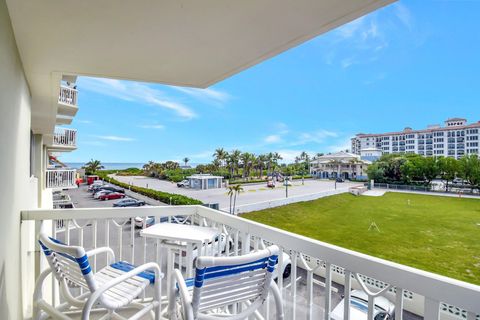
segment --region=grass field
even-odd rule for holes
[[[350,194],[343,194],[250,213],[245,213],[242,217],[360,252],[480,285],[480,200],[474,199],[443,197],[397,193],[386,193],[383,197],[354,196]],[[376,223],[380,231],[368,230],[372,221]]]

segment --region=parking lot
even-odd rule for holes
[[[119,181],[137,186],[144,187],[166,192],[180,194],[200,200],[205,203],[219,203],[219,207],[224,210],[228,211],[229,203],[229,197],[225,188],[221,188],[204,190],[199,190],[177,187],[176,183],[142,176],[114,176]],[[278,182],[275,188],[267,188],[266,183],[250,184],[242,185],[244,191],[237,196],[236,203],[237,206],[285,198],[286,194],[285,186]],[[323,192],[333,190],[335,190],[335,182],[328,180],[322,180],[306,179],[302,185],[302,180],[294,180],[288,188],[288,196],[291,197]],[[336,188],[348,190],[349,187],[359,185],[359,183],[344,182],[336,184]]]

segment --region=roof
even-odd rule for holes
[[[357,138],[372,137],[384,136],[399,135],[419,133],[429,133],[441,131],[445,131],[460,130],[472,128],[480,128],[480,121],[474,123],[465,125],[458,126],[444,127],[429,128],[420,130],[402,131],[382,133],[376,134],[357,134],[356,136]],[[457,120],[452,120],[455,121],[459,121]]]
[[[208,174],[193,174],[195,175],[188,176],[187,179],[203,179],[220,178],[225,178],[222,176],[216,176]]]
[[[391,3],[396,0],[257,0],[204,2],[195,0],[165,1],[138,0],[134,1],[98,0],[67,1],[49,0],[35,1],[27,0],[6,0],[18,48],[34,102],[32,129],[38,133],[50,125],[54,126],[61,75],[80,75],[131,80],[205,88],[317,36]]]
[[[445,121],[445,122],[456,121],[466,121],[468,120],[464,118],[460,118],[456,117],[454,118],[450,118]]]
[[[352,160],[356,160],[359,164],[370,164],[371,162],[364,160],[361,159],[359,155],[354,154],[343,151],[342,151],[334,153],[325,155],[324,155],[317,158],[312,161],[313,163],[317,163],[322,164],[329,163],[333,161],[339,161],[337,162],[348,164],[346,163],[351,163]]]

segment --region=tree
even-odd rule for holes
[[[86,163],[83,167],[85,170],[86,174],[92,174],[99,170],[104,168],[104,167],[99,160],[95,160],[91,159],[90,161]]]
[[[445,191],[448,192],[448,185],[449,181],[453,181],[456,177],[458,173],[459,169],[459,165],[457,160],[453,158],[449,157],[439,157],[438,160],[439,175],[440,175],[442,179],[446,181],[445,187]]]
[[[461,178],[466,181],[470,184],[472,189],[480,187],[480,158],[475,154],[470,154],[472,155],[467,155],[463,157],[459,160],[459,173]]]
[[[227,194],[229,197],[229,213],[232,214],[232,199],[235,192],[234,185],[231,185],[227,187]]]
[[[217,148],[214,153],[213,156],[216,160],[220,161],[223,165],[226,165],[226,161],[228,157],[228,152],[227,152],[222,148]]]
[[[186,158],[183,158],[183,161],[185,165],[186,167],[187,165],[190,160],[188,157],[184,157]]]
[[[384,180],[385,171],[384,170],[380,165],[380,164],[376,162],[372,164],[367,168],[367,173],[369,180],[373,180],[376,182],[383,182]]]
[[[234,193],[233,208],[232,213],[235,214],[236,202],[237,195],[239,195],[239,193],[244,191],[243,187],[239,184],[233,186]]]

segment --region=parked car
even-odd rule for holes
[[[275,182],[273,180],[269,180],[267,183],[267,187],[270,188],[275,188]]]
[[[337,177],[335,180],[336,182],[341,183],[345,182],[345,179],[341,178],[342,177]]]
[[[284,180],[284,181],[283,185],[285,186],[289,185],[287,186],[292,186],[292,184],[290,180]]]
[[[114,203],[113,206],[114,207],[133,207],[144,206],[145,204],[145,202],[143,201],[130,198],[125,198]]]
[[[97,190],[108,190],[114,192],[121,193],[125,193],[125,190],[121,188],[113,186],[102,186]]]
[[[104,194],[100,196],[99,197],[100,200],[107,200],[120,199],[125,197],[125,194],[117,192],[109,192],[111,193]]]
[[[360,290],[353,290],[350,295],[350,319],[361,320],[367,320],[368,316],[368,295],[364,292]],[[383,320],[394,319],[395,305],[384,297],[380,296],[375,298],[374,314],[374,320]],[[343,299],[334,309],[331,315],[331,319],[338,320],[344,320],[344,306],[345,300]]]
[[[104,184],[103,185],[103,181],[98,180],[96,180],[100,182],[98,183],[96,183],[89,185],[87,190],[91,192],[92,192],[98,189],[103,186],[107,186]]]
[[[177,187],[188,187],[189,185],[189,181],[187,180],[183,180],[177,183]]]
[[[101,197],[99,196],[105,195],[113,192],[109,190],[101,190],[99,191],[98,191],[93,194],[93,198],[95,199],[99,199]]]
[[[135,224],[135,226],[138,228],[143,228],[144,226],[144,217],[136,217],[134,218]],[[148,216],[146,222],[146,227],[149,227],[155,223],[155,220],[153,216]]]

